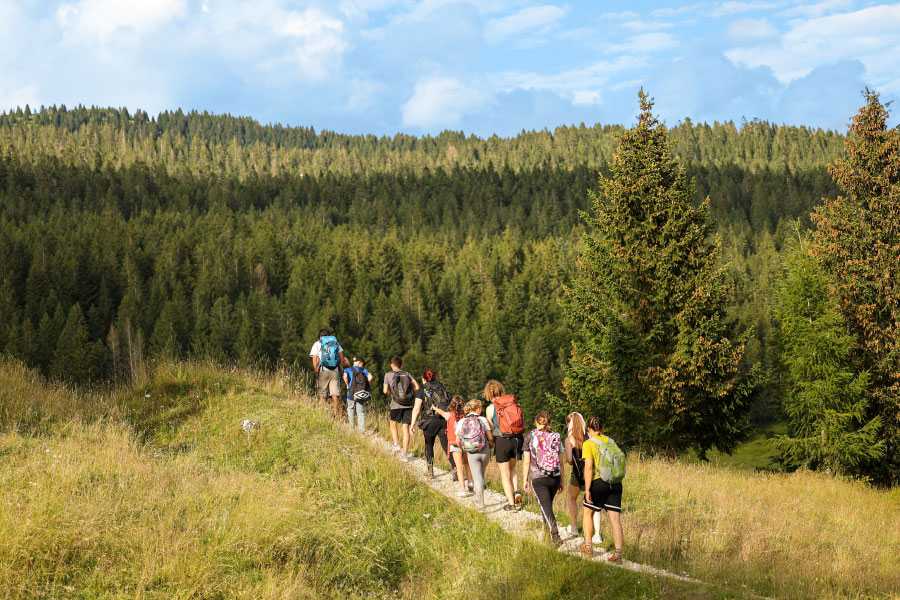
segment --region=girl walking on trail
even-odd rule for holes
[[[433,479],[434,449],[435,438],[439,439],[445,455],[449,458],[447,433],[446,435],[447,422],[443,414],[449,408],[451,397],[442,382],[436,380],[436,375],[433,370],[429,369],[424,371],[422,378],[423,386],[416,392],[411,421],[416,424],[418,429],[422,429],[425,443],[425,455],[427,466],[427,475]]]
[[[551,540],[555,545],[559,545],[561,541],[555,516],[553,510],[553,498],[561,491],[562,461],[564,456],[563,445],[559,434],[552,431],[549,412],[539,412],[535,419],[535,429],[528,433],[524,440],[523,459],[524,463],[525,491],[532,489],[539,503],[544,520],[549,529]]]
[[[492,425],[492,433],[496,441],[494,448],[495,458],[500,470],[502,484],[508,503],[502,508],[507,511],[516,511],[521,510],[522,493],[518,489],[519,478],[518,476],[517,461],[522,459],[524,424],[521,420],[521,409],[515,401],[513,396],[505,394],[504,386],[497,380],[489,380],[486,385],[483,393],[486,400],[492,403],[487,407],[486,414],[488,420]],[[517,427],[518,431],[503,431],[507,419],[500,419],[498,414],[501,410],[515,412],[517,416],[516,420],[521,428]]]
[[[448,410],[444,411],[435,408],[445,419],[447,423],[446,434],[453,466],[451,476],[458,479],[460,490],[457,494],[458,497],[465,497],[470,494],[467,484],[472,478],[466,454],[461,448],[459,439],[455,431],[457,422],[465,416],[464,407],[465,401],[461,396],[457,395],[452,398]]]
[[[601,461],[601,447],[612,440],[603,435],[603,424],[600,417],[594,416],[588,419],[587,424],[589,439],[584,442],[583,447],[585,466],[585,481],[590,483],[585,491],[583,524],[585,541],[580,550],[590,556],[593,552],[593,546],[590,540],[593,528],[593,513],[606,509],[613,534],[616,551],[607,558],[611,563],[622,563],[623,531],[620,518],[622,493],[622,483],[609,483],[603,480],[600,473]]]
[[[567,435],[565,442],[566,463],[572,466],[572,472],[568,483],[567,506],[570,522],[568,529],[569,536],[578,536],[578,494],[585,491],[584,468],[584,460],[582,456],[582,447],[586,437],[586,426],[583,416],[577,412],[573,412],[566,417]],[[594,533],[592,539],[594,545],[602,544],[602,538],[600,532],[600,526],[602,518],[602,513],[596,511],[593,515]]]
[[[455,432],[459,440],[461,449],[466,452],[467,458],[474,481],[476,508],[480,510],[484,509],[484,476],[487,465],[490,460],[490,450],[494,447],[495,441],[488,420],[481,416],[482,406],[480,400],[470,400],[464,407],[465,416],[457,422]]]

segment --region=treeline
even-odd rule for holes
[[[243,178],[262,174],[303,173],[308,175],[431,170],[460,167],[522,170],[544,167],[570,169],[582,164],[595,169],[609,162],[624,128],[616,125],[562,126],[550,131],[530,131],[511,138],[492,137],[485,139],[448,130],[437,136],[416,137],[404,134],[386,137],[341,134],[304,127],[263,126],[252,119],[193,112],[163,112],[155,118],[140,110],[131,115],[126,109],[53,107],[34,112],[27,108],[0,114],[0,149],[10,149],[32,161],[50,154],[69,164],[96,166],[106,164],[119,168],[142,161],[178,174],[233,175]],[[688,120],[672,128],[673,150],[687,165],[710,167],[737,165],[747,171],[805,171],[827,166],[840,154],[844,137],[834,132],[803,127],[779,126],[767,122],[695,124]]]
[[[249,119],[169,112],[151,120],[146,114],[104,109],[50,110],[0,114],[0,347],[53,377],[83,382],[128,376],[148,356],[206,355],[248,362],[306,362],[317,329],[328,324],[351,352],[362,352],[376,369],[386,369],[391,354],[402,353],[412,370],[434,366],[453,389],[473,395],[487,377],[501,377],[531,411],[546,393],[558,394],[572,336],[557,306],[562,285],[571,280],[583,229],[580,212],[589,207],[587,194],[614,148],[618,127],[566,128],[486,141],[447,132],[435,138],[336,136],[301,128],[262,127]],[[770,298],[779,270],[779,253],[794,218],[805,218],[823,196],[834,196],[834,185],[824,166],[842,138],[832,133],[751,122],[738,131],[732,124],[707,126],[684,123],[670,133],[696,183],[695,203],[710,196],[710,213],[724,239],[724,253],[738,292],[729,316],[741,329],[754,328],[746,363],[769,365]],[[778,387],[761,387],[758,393],[756,418],[773,418],[781,402]],[[340,166],[332,158],[342,151],[356,163]],[[324,168],[304,170],[317,155]],[[451,144],[458,156],[446,162]]]

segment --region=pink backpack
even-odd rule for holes
[[[470,414],[461,420],[460,427],[459,440],[461,449],[466,452],[478,452],[482,451],[487,443],[487,437],[478,416],[474,414]]]
[[[561,438],[559,433],[553,432],[545,432],[536,430],[532,436],[530,451],[534,458],[536,465],[542,474],[549,476],[557,476],[560,471],[560,464],[559,457],[561,450]]]

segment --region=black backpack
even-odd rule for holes
[[[414,396],[415,392],[412,378],[409,373],[402,371],[395,371],[389,387],[392,399],[398,404],[410,407],[414,405]]]
[[[425,402],[425,413],[431,416],[436,414],[433,408],[437,408],[443,411],[448,411],[451,399],[451,396],[441,381],[432,381],[425,384],[424,388]]]
[[[362,368],[353,367],[352,371],[352,380],[348,391],[350,398],[356,402],[364,403],[371,399],[371,390],[370,383]]]

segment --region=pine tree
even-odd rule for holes
[[[813,250],[820,259],[825,271],[833,282],[846,328],[854,341],[853,355],[859,369],[868,371],[871,376],[869,417],[881,416],[881,438],[885,443],[884,459],[869,464],[865,470],[879,482],[900,481],[900,130],[887,128],[888,112],[875,92],[867,92],[866,105],[858,112],[851,125],[845,144],[846,156],[838,159],[831,169],[832,177],[845,194],[826,202],[814,212]]]
[[[58,340],[50,373],[56,378],[80,384],[89,382],[92,372],[90,349],[86,321],[82,310],[79,304],[74,304],[70,310]]]
[[[570,406],[587,414],[600,414],[619,441],[674,453],[693,446],[701,456],[713,446],[727,452],[745,436],[749,393],[757,381],[756,366],[746,375],[739,368],[750,331],[736,337],[724,313],[734,291],[719,263],[720,243],[708,221],[708,199],[696,209],[690,202],[694,190],[672,154],[666,130],[651,113],[652,103],[641,90],[639,123],[623,135],[611,166],[611,177],[600,176],[600,190],[590,193],[594,215],[583,215],[591,229],[584,236],[584,249],[578,261],[578,276],[563,302],[566,315],[578,332],[567,367],[564,385]]]
[[[786,388],[782,408],[789,421],[789,434],[778,439],[779,462],[791,467],[804,466],[836,473],[859,474],[860,467],[883,456],[884,444],[878,438],[881,421],[879,417],[867,418],[869,373],[857,369],[852,357],[853,338],[846,333],[837,301],[817,259],[810,254],[808,246],[801,242],[788,257],[786,277],[778,291],[778,306],[775,313],[780,325],[777,334],[781,367]]]

